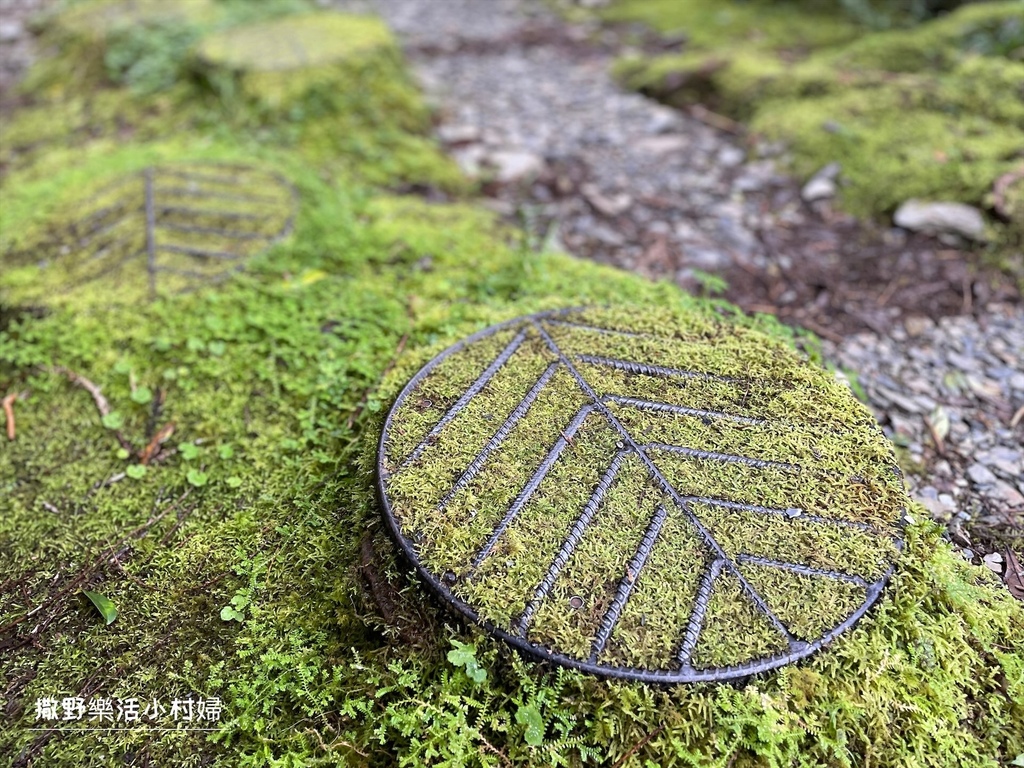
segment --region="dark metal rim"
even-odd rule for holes
[[[557,317],[586,309],[578,306],[520,316],[485,328],[456,342],[426,363],[405,385],[391,406],[382,428],[377,450],[377,493],[391,537],[432,593],[446,606],[480,627],[489,634],[505,642],[530,660],[547,662],[606,678],[656,684],[668,684],[730,681],[767,672],[803,659],[827,646],[837,637],[853,627],[878,601],[895,569],[894,561],[876,582],[867,584],[867,594],[860,606],[841,623],[813,642],[806,642],[797,650],[760,658],[745,664],[699,670],[691,667],[683,670],[658,670],[591,663],[559,653],[510,633],[481,617],[470,605],[453,594],[450,589],[421,563],[410,540],[403,533],[394,514],[385,486],[388,475],[384,469],[386,445],[393,417],[410,393],[440,364],[463,348],[504,329],[528,321]],[[904,509],[897,524],[902,533],[907,523]],[[902,552],[905,542],[900,537],[894,541],[898,551]],[[902,477],[900,470],[893,464],[894,471]]]

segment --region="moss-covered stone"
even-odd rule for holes
[[[375,58],[397,56],[396,45],[386,25],[377,18],[326,12],[301,15],[233,28],[207,37],[199,43],[197,54],[209,80],[222,88],[225,77],[234,80],[242,94],[274,108],[279,108],[306,94],[312,89],[348,88],[357,89],[364,87],[360,80],[360,72],[372,64]]]
[[[706,40],[697,33],[690,48],[681,54],[625,59],[617,63],[617,74],[626,84],[677,105],[698,101],[750,123],[756,133],[791,144],[795,172],[806,177],[832,161],[841,163],[844,180],[839,196],[846,209],[863,216],[888,214],[909,198],[956,200],[982,206],[997,179],[1018,163],[1024,124],[1024,2],[1012,1],[967,4],[955,12],[914,28],[866,34],[855,40],[830,42],[797,54],[767,32],[763,38],[736,33]],[[997,222],[993,239],[1005,249],[1020,239],[1023,223]],[[654,2],[640,0],[613,6],[617,12],[641,19]],[[671,21],[650,14],[649,20],[665,30],[673,28]],[[796,10],[779,6],[778,11],[798,18]]]

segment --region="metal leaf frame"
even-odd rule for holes
[[[716,461],[736,461],[758,467],[777,465],[800,469],[794,465],[663,444],[639,445],[605,405],[613,401],[639,408],[756,423],[754,418],[596,393],[544,328],[546,323],[566,324],[560,319],[580,308],[534,314],[494,325],[461,340],[427,363],[404,387],[387,416],[378,445],[378,492],[390,534],[429,589],[446,605],[534,661],[543,661],[604,677],[663,684],[735,680],[781,667],[811,655],[857,623],[879,598],[895,567],[891,561],[882,576],[871,582],[860,576],[744,554],[731,559],[688,505],[695,502],[848,527],[886,535],[866,524],[809,515],[798,509],[778,509],[719,499],[680,495],[647,454],[652,451],[668,451]],[[440,431],[479,393],[503,366],[513,358],[528,329],[535,329],[558,359],[541,376],[441,502],[441,507],[469,481],[528,409],[558,367],[565,367],[590,400],[572,419],[542,461],[530,484],[534,490],[588,415],[598,411],[618,433],[623,446],[613,458],[566,537],[562,547],[511,631],[484,619],[473,606],[454,594],[447,581],[454,583],[451,572],[439,576],[421,563],[414,541],[407,537],[394,513],[388,491],[387,448],[393,421],[404,404],[439,364],[473,344],[498,332],[518,326],[524,327],[391,474],[396,474],[418,458]],[[701,578],[685,633],[680,641],[676,669],[655,669],[598,663],[597,658],[603,650],[653,548],[668,513],[663,505],[658,505],[604,615],[589,659],[583,660],[526,639],[528,624],[595,516],[626,455],[638,456],[649,474],[689,522],[712,558]],[[783,569],[794,573],[856,584],[865,590],[865,599],[845,620],[810,643],[793,636],[736,567],[747,563]],[[731,666],[696,668],[689,662],[697,644],[716,580],[725,571],[736,577],[750,601],[788,641],[787,651]],[[590,355],[576,355],[579,361],[655,376],[691,376],[730,380],[716,375]],[[485,559],[533,491],[522,491],[471,564],[469,574]],[[608,329],[586,327],[590,332],[623,333]],[[905,510],[901,510],[897,527],[902,534]],[[897,551],[903,548],[902,537],[892,537]],[[902,476],[895,463],[889,469]]]
[[[293,228],[298,205],[298,191],[281,174],[257,166],[212,162],[155,165],[117,179],[96,192],[85,206],[85,212],[76,216],[59,234],[72,239],[70,245],[61,245],[54,262],[77,259],[72,268],[86,270],[87,274],[71,281],[68,291],[138,264],[145,271],[150,299],[157,295],[162,273],[180,279],[188,291],[205,282],[219,282],[242,268],[247,260],[288,236]],[[190,267],[163,263],[174,258],[185,261]]]

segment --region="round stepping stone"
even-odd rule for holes
[[[908,503],[891,448],[868,411],[830,376],[775,339],[697,315],[665,310],[587,309],[532,315],[489,328],[448,348],[416,374],[399,395],[386,421],[378,455],[379,489],[390,531],[425,583],[459,613],[530,657],[604,676],[658,682],[725,680],[770,670],[810,655],[852,626],[880,596],[900,548],[904,504]]]
[[[157,165],[121,178],[97,190],[84,190],[80,198],[56,212],[42,228],[45,234],[23,249],[4,256],[18,271],[5,282],[13,286],[14,300],[27,301],[71,294],[92,287],[102,300],[152,297],[194,289],[223,279],[244,266],[246,261],[290,233],[298,200],[294,188],[277,173],[254,166],[214,163]]]
[[[204,38],[198,46],[198,58],[208,68],[210,82],[216,82],[220,71],[238,80],[243,94],[275,107],[305,93],[313,87],[334,84],[357,77],[359,67],[382,51],[390,55],[395,52],[395,41],[386,25],[375,17],[329,12],[321,12],[289,17],[229,29]]]

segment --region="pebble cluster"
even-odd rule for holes
[[[953,540],[971,560],[1000,544],[1020,543],[1024,535],[1024,308],[991,304],[979,319],[964,316],[943,318],[936,323],[926,318],[910,318],[884,337],[871,333],[857,334],[838,345],[825,343],[826,355],[845,369],[855,388],[858,384],[891,438],[906,450],[906,463],[915,471],[907,474],[911,492],[929,511],[934,519],[947,525]],[[991,556],[986,562],[1001,566],[1002,560]]]

